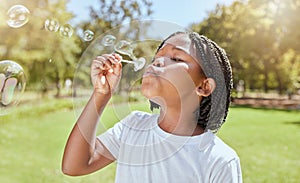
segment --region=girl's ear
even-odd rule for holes
[[[215,79],[210,78],[206,78],[208,79],[203,80],[203,82],[197,87],[196,92],[198,96],[201,96],[206,97],[210,95],[214,90],[216,88],[216,84],[214,80]]]

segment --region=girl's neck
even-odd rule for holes
[[[163,107],[160,112],[160,115],[158,123],[159,127],[163,130],[167,132],[175,135],[184,136],[193,136],[202,134],[205,131],[200,127],[202,126],[197,125],[197,119],[193,111],[182,111],[172,108],[168,108],[166,111]]]

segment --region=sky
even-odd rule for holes
[[[208,12],[214,9],[217,4],[223,4],[227,5],[231,4],[234,0],[151,0],[153,3],[152,8],[154,12],[151,16],[151,20],[152,19],[171,22],[177,24],[181,26],[186,27],[193,23],[198,23],[202,21],[206,17]],[[89,16],[89,11],[88,7],[93,6],[98,7],[99,0],[84,0],[83,2],[80,0],[70,0],[68,6],[68,10],[72,11],[75,15],[77,17],[71,21],[75,24],[83,20],[88,20]]]

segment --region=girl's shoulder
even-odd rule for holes
[[[121,121],[122,124],[127,127],[133,129],[146,130],[151,129],[157,125],[158,114],[152,114],[147,112],[139,111],[133,111],[126,117]]]
[[[239,158],[235,150],[227,144],[221,139],[217,136],[215,134],[215,137],[210,145],[211,145],[209,153],[212,159],[218,159],[219,162],[225,161],[223,162],[225,163],[229,162],[234,159],[239,159]]]

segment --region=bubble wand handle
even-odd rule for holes
[[[134,65],[134,71],[137,71],[141,69],[145,66],[146,61],[145,59],[141,57],[141,58],[138,59],[133,61],[131,60],[125,60],[123,59],[119,61],[122,62],[132,64]]]
[[[123,58],[120,62],[128,63],[133,64],[134,64],[134,61],[128,60],[124,60]]]

